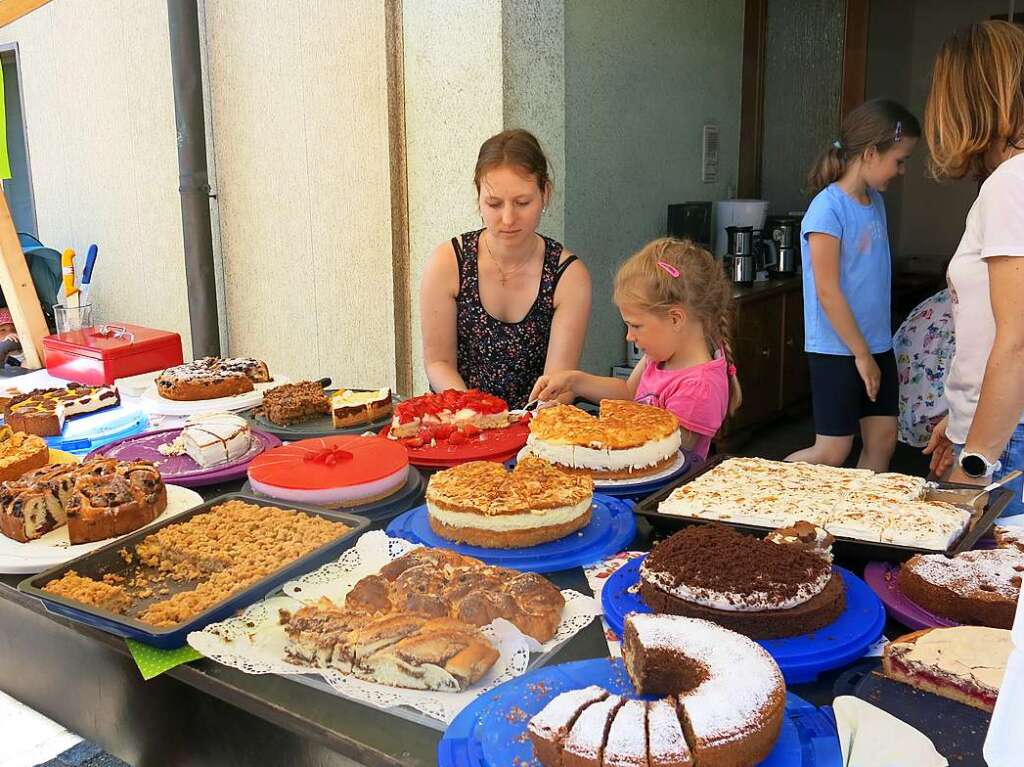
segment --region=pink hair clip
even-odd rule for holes
[[[737,369],[734,364],[730,364],[727,368],[727,374],[731,377],[735,377],[737,373]]]
[[[657,265],[673,278],[678,278],[680,274],[679,270],[670,264],[669,264],[661,260],[657,261]]]

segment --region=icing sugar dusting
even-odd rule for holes
[[[709,677],[694,690],[680,697],[696,737],[717,740],[742,736],[749,728],[751,722],[757,721],[775,693],[784,689],[784,682],[777,664],[763,648],[748,638],[704,620],[668,615],[632,614],[626,618],[636,629],[641,644],[649,648],[672,650],[704,665],[709,671]]]

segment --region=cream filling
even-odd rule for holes
[[[638,447],[619,449],[581,446],[538,439],[531,433],[527,441],[526,449],[530,453],[553,464],[597,471],[618,471],[644,468],[655,465],[676,454],[681,446],[680,432],[676,430],[669,436],[661,439],[651,440]]]
[[[528,513],[496,515],[490,515],[441,509],[428,500],[427,505],[429,515],[445,525],[461,528],[471,528],[499,532],[526,530],[564,524],[576,519],[585,514],[592,504],[592,498],[588,498],[581,503],[569,506],[532,510]]]
[[[980,686],[998,692],[1012,649],[1011,632],[1004,629],[965,626],[948,629],[939,629],[928,632],[917,639],[903,657],[909,663],[926,669],[934,668],[956,677],[971,679]]]
[[[814,580],[801,586],[795,595],[786,599],[781,599],[765,591],[755,591],[745,594],[740,594],[689,586],[685,584],[673,585],[666,574],[647,570],[646,563],[641,568],[641,577],[661,590],[683,600],[714,609],[732,612],[755,612],[791,609],[804,603],[823,591],[832,576],[831,568],[826,569]]]

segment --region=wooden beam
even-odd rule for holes
[[[763,112],[766,26],[767,22],[767,0],[745,0],[743,35],[743,45],[740,136],[738,160],[738,196],[742,198],[758,198],[761,192],[761,173],[763,142]]]
[[[50,0],[2,0],[0,3],[0,28],[1,28],[27,14],[46,4]]]
[[[20,244],[15,226],[4,194],[0,193],[0,285],[22,345],[25,368],[42,368],[43,356],[42,341],[49,333],[33,282]]]
[[[852,110],[865,100],[866,80],[867,46],[870,0],[847,0],[846,5],[842,70],[842,79],[839,122]]]
[[[413,394],[413,376],[411,271],[408,196],[406,124],[405,117],[403,9],[403,0],[384,0],[390,172],[393,291],[396,386],[398,393],[409,396]]]

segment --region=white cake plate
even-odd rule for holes
[[[250,409],[261,404],[264,392],[279,385],[290,382],[290,378],[283,375],[274,374],[272,382],[254,384],[254,391],[238,395],[205,400],[181,401],[166,399],[158,394],[155,382],[145,389],[140,399],[140,403],[147,412],[164,415],[181,416],[218,412],[232,412]]]
[[[0,573],[13,574],[34,574],[76,558],[108,544],[123,536],[87,543],[71,545],[65,525],[25,544],[0,535]],[[174,485],[167,485],[167,508],[159,517],[144,528],[179,515],[202,503],[202,496],[193,490]]]

